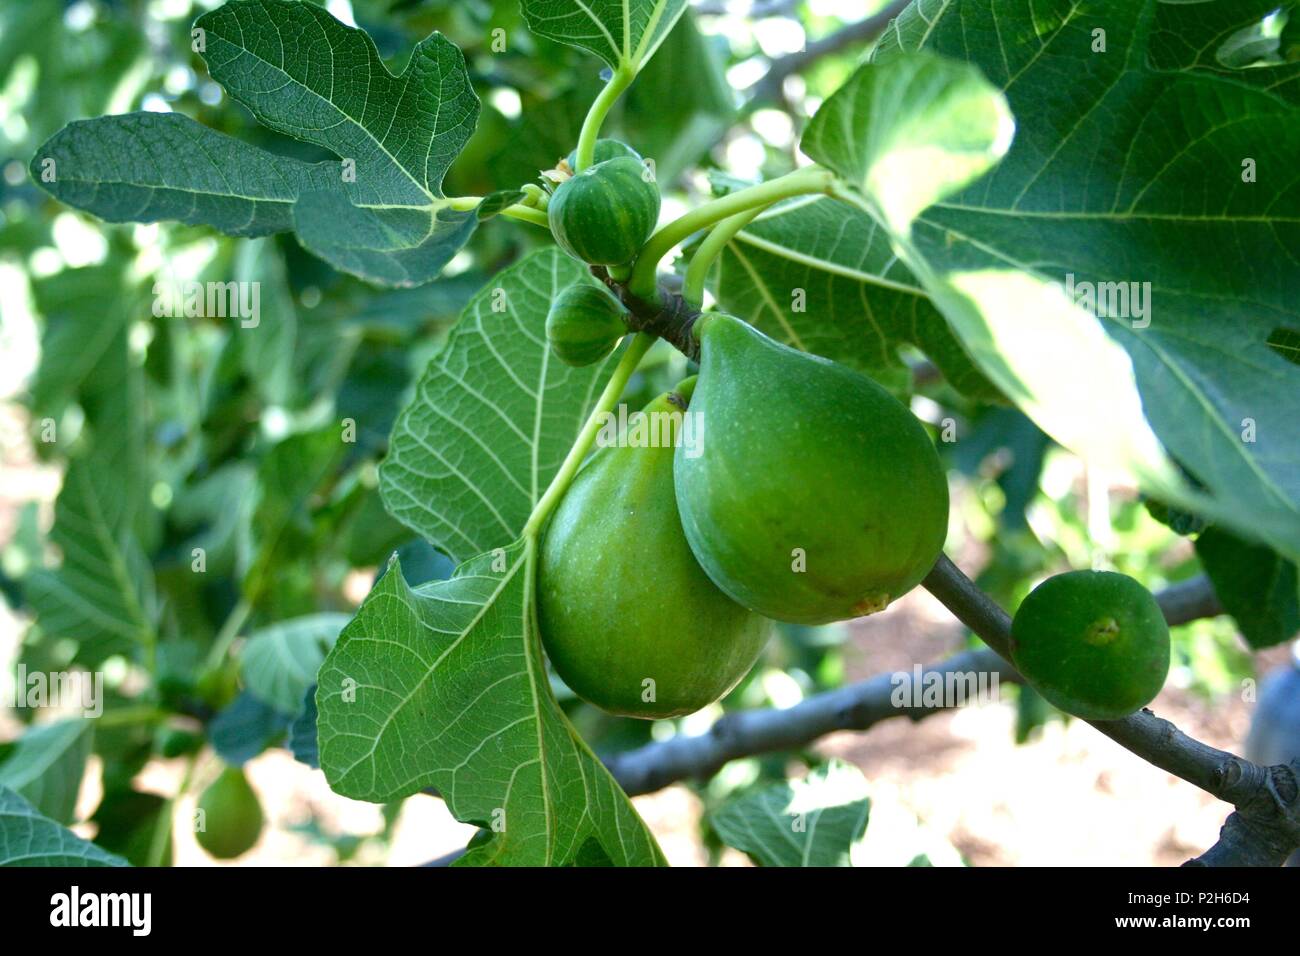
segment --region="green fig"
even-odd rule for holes
[[[1109,720],[1122,718],[1148,704],[1163,687],[1170,664],[1170,638],[1166,620],[1152,594],[1133,578],[1114,572],[1080,570],[1052,576],[1033,590],[1017,609],[1012,628],[1012,659],[1018,670],[1045,699],[1062,710],[1084,719]]]
[[[737,318],[710,313],[697,321],[694,332],[701,346],[699,382],[690,409],[700,420],[702,439],[697,448],[679,447],[675,455],[675,486],[686,539],[710,578],[734,600],[768,617],[797,624],[820,624],[874,613],[917,585],[938,559],[947,530],[948,494],[945,475],[932,441],[911,412],[872,380],[839,364],[783,346]]]
[[[196,839],[206,852],[217,859],[231,859],[241,856],[256,844],[262,831],[264,819],[259,800],[240,768],[228,766],[201,794],[196,807],[204,813],[196,822],[201,821],[202,829],[196,829]]]
[[[642,158],[639,153],[630,146],[618,140],[609,138],[599,138],[595,144],[592,165],[612,159],[623,157],[631,157],[640,162]],[[576,170],[577,164],[577,151],[576,147],[569,154],[565,161],[570,171]]]
[[[611,353],[628,330],[623,318],[626,309],[606,290],[586,281],[562,290],[552,302],[546,321],[546,334],[554,353],[566,364],[576,367],[590,365],[602,360]]]
[[[619,265],[631,261],[657,225],[661,199],[658,187],[641,161],[631,156],[620,156],[590,166],[558,185],[547,205],[548,222],[556,242],[571,255],[590,264]]]
[[[549,523],[540,553],[538,611],[542,642],[559,676],[583,699],[611,713],[652,720],[691,713],[722,697],[749,671],[767,640],[771,623],[730,600],[704,574],[683,537],[673,487],[673,446],[683,431],[683,416],[691,381],[647,404],[639,425],[634,417],[616,447],[600,447],[578,473]]]

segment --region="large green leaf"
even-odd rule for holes
[[[1286,176],[1300,143],[1297,110],[1279,96],[1197,70],[1162,74],[1146,65],[1156,3],[1056,2],[1009,8],[961,0],[921,0],[904,13],[878,46],[875,59],[824,105],[813,127],[854,129],[849,107],[857,90],[897,88],[900,99],[915,82],[918,48],[975,64],[988,78],[986,96],[1005,95],[1019,127],[1005,159],[980,180],[924,210],[909,229],[890,219],[895,246],[982,370],[1054,438],[1098,464],[1130,470],[1153,492],[1189,501],[1160,445],[1209,490],[1200,507],[1293,558],[1300,553],[1300,436],[1292,425],[1300,414],[1300,370],[1268,347],[1275,330],[1300,324],[1293,290],[1300,286],[1299,194]],[[1082,283],[1151,283],[1145,318],[1085,308],[1077,287]],[[879,119],[952,152],[954,168],[967,165],[970,134],[957,114],[924,127],[883,109]],[[841,146],[815,152],[860,187],[860,207],[879,213],[891,205],[878,194],[890,184],[863,182]],[[873,144],[898,141],[893,131],[868,124],[856,130]],[[1259,182],[1243,182],[1244,159],[1256,162]],[[988,164],[997,160],[996,139],[989,141]]]
[[[1293,102],[1300,102],[1300,63],[1280,64],[1286,58],[1280,46],[1281,30],[1264,30],[1265,22],[1280,10],[1290,27],[1300,19],[1300,5],[1269,0],[1235,0],[1231,2],[1180,2],[1176,0],[1160,0],[1150,36],[1148,60],[1151,66],[1159,70],[1194,70],[1210,72],[1241,82],[1258,85]],[[1276,62],[1278,68],[1260,69],[1250,66],[1260,60]]]
[[[470,850],[462,862],[471,865],[570,865],[601,861],[624,865],[657,865],[664,861],[654,839],[616,783],[562,715],[550,689],[536,628],[534,601],[536,546],[531,538],[465,562],[451,579],[410,589],[395,558],[322,665],[317,693],[320,763],[333,789],[347,796],[381,803],[435,786],[457,819],[483,827],[492,838]]]
[[[9,788],[27,800],[42,814],[62,823],[73,822],[78,793],[93,740],[92,720],[78,717],[30,727],[19,739],[12,752],[0,767],[0,787]]]
[[[468,238],[477,220],[472,211],[455,211],[440,190],[444,174],[473,131],[479,108],[460,50],[438,33],[418,43],[402,76],[389,74],[368,34],[340,23],[315,4],[272,0],[242,0],[202,15],[195,23],[211,75],[269,128],[334,152],[342,163],[309,163],[269,153],[172,114],[128,114],[71,124],[48,141],[32,160],[33,177],[60,199],[114,222],[172,219],[209,225],[233,235],[254,236],[294,229],[303,245],[337,267],[379,283],[410,286],[432,280]],[[42,181],[47,159],[54,159],[54,181]]]
[[[579,431],[620,353],[589,368],[573,369],[555,359],[545,340],[545,316],[558,291],[579,282],[595,282],[579,263],[552,247],[537,251],[499,275],[470,301],[442,350],[433,358],[417,385],[414,399],[399,416],[391,437],[389,455],[380,467],[380,487],[388,511],[459,562],[516,538]]]
[[[1300,582],[1295,564],[1284,559],[1268,547],[1245,541],[1216,527],[1211,527],[1198,536],[1195,543],[1196,552],[1222,604],[1236,622],[1245,641],[1255,650],[1277,645],[1294,637],[1300,630]]]
[[[811,771],[804,779],[761,785],[729,799],[709,815],[710,823],[725,843],[743,851],[763,866],[805,867],[822,866],[851,866],[850,850],[864,838],[870,807],[865,778],[855,766],[834,760]]]
[[[808,198],[781,204],[762,214],[729,242],[720,258],[715,291],[720,306],[788,345],[838,361],[867,373],[900,394],[910,392],[912,375],[899,354],[899,347],[909,343],[926,354],[956,389],[973,397],[994,400],[999,393],[978,370],[910,271],[892,250],[887,234],[861,209],[825,198]]]
[[[0,786],[0,866],[76,867],[81,866],[126,866],[126,861],[79,837],[58,823],[41,814],[19,794],[5,786]]]
[[[601,58],[613,69],[624,67],[634,72],[652,56],[687,7],[685,0],[549,0],[522,0],[524,15],[530,29],[539,35],[586,50]]]

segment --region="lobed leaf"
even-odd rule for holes
[[[417,44],[402,75],[390,74],[367,33],[340,23],[319,6],[287,0],[241,0],[201,15],[194,25],[210,75],[269,128],[334,152],[340,162],[309,163],[272,154],[174,114],[137,113],[72,123],[43,145],[31,162],[32,177],[62,201],[114,222],[174,220],[211,226],[234,236],[257,236],[292,230],[305,247],[336,267],[383,285],[417,285],[433,279],[468,239],[477,221],[472,211],[454,210],[442,192],[443,176],[474,130],[480,108],[459,49],[437,32]]]
[[[529,538],[463,563],[452,578],[410,589],[395,558],[321,667],[317,696],[320,764],[335,791],[357,799],[385,803],[434,786],[457,819],[483,827],[490,838],[470,850],[462,862],[468,865],[574,865],[598,858],[620,865],[658,865],[664,861],[656,843],[622,791],[563,716],[550,689],[536,628],[534,602],[535,542]]]

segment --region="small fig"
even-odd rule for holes
[[[628,330],[624,322],[625,309],[608,291],[587,281],[562,290],[552,303],[546,319],[546,334],[554,353],[567,365],[581,367],[599,362],[611,353]]]
[[[203,829],[196,830],[196,839],[206,852],[218,859],[231,859],[241,856],[256,844],[262,831],[264,819],[259,800],[240,768],[227,766],[217,778],[201,794],[196,807],[203,812],[201,819]]]
[[[620,265],[632,260],[656,226],[660,208],[660,194],[656,184],[641,161],[631,156],[620,156],[590,166],[561,183],[551,196],[547,209],[549,225],[556,242],[569,254],[589,264]]]
[[[1012,628],[1012,659],[1018,670],[1045,699],[1060,709],[1083,719],[1110,720],[1125,717],[1149,703],[1162,689],[1170,665],[1170,639],[1167,624],[1157,602],[1148,590],[1132,578],[1115,572],[1080,570],[1052,576],[1032,591],[1016,611]]]

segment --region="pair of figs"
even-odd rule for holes
[[[685,410],[693,417],[692,441],[674,441],[675,447],[633,445],[600,449],[581,469],[547,529],[540,569],[539,618],[543,641],[559,674],[580,696],[610,712],[652,718],[685,714],[703,707],[731,689],[751,667],[768,636],[768,618],[803,624],[827,623],[878,611],[920,582],[939,555],[947,527],[947,484],[934,446],[911,412],[871,380],[838,364],[782,346],[735,317],[710,313],[695,324],[701,348],[699,381],[653,401],[646,411]]]

